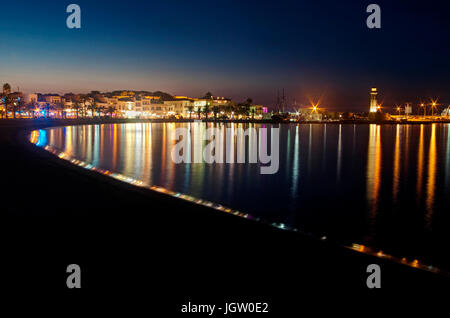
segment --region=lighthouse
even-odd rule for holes
[[[371,87],[370,98],[370,113],[374,113],[377,112],[377,88],[373,87],[372,89]]]

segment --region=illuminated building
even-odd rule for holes
[[[223,97],[212,97],[212,106],[221,106],[230,105],[231,103],[231,99]]]
[[[122,98],[118,100],[117,105],[118,110],[123,111],[134,111],[135,109],[135,100],[134,100],[130,98]]]
[[[27,104],[34,103],[38,101],[38,94],[36,93],[30,93],[25,95],[25,101]]]
[[[296,114],[301,120],[310,121],[322,121],[323,119],[323,113],[320,111],[316,109],[315,111],[312,111],[311,108],[304,108],[302,109],[298,109]]]
[[[192,101],[187,98],[185,99],[178,98],[177,100],[173,101],[164,101],[164,104],[166,112],[170,112],[172,114],[180,114],[180,115],[184,114],[188,112],[188,108],[193,105]]]
[[[445,109],[444,109],[441,115],[444,116],[450,116],[450,105]]]
[[[412,104],[410,103],[406,103],[405,110],[405,114],[407,115],[411,115],[412,113]]]
[[[250,108],[250,116],[253,117],[261,117],[263,115],[264,111],[264,107],[261,105],[251,105]],[[267,108],[266,111],[267,113]]]
[[[372,89],[371,87],[370,98],[370,113],[376,113],[377,111],[377,88],[373,87]]]
[[[47,95],[43,95],[43,99],[48,103],[53,104],[57,104],[62,102],[62,100],[60,96],[56,94],[45,94]]]

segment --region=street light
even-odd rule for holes
[[[424,118],[426,115],[426,105],[423,103],[422,102],[420,106],[423,107],[424,111]]]
[[[432,116],[434,116],[434,111],[439,104],[438,105],[438,100],[436,100],[438,99],[434,100],[431,98],[430,97],[431,101],[429,104],[431,108]]]

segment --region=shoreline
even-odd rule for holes
[[[209,277],[213,271],[203,268],[202,263],[211,261],[241,264],[233,269],[222,264],[220,272],[226,279],[218,290],[232,292],[238,286],[244,290],[253,291],[263,290],[267,293],[274,288],[284,288],[293,282],[278,280],[279,276],[288,274],[290,270],[299,276],[294,281],[298,279],[309,287],[323,288],[319,282],[329,282],[349,284],[357,289],[365,287],[365,266],[374,262],[381,264],[387,272],[385,276],[392,286],[409,288],[421,286],[449,286],[449,281],[447,277],[377,258],[303,236],[298,233],[285,231],[199,206],[157,193],[152,193],[85,169],[64,161],[30,143],[26,137],[34,129],[74,124],[104,124],[113,122],[87,121],[51,121],[47,120],[7,125],[0,121],[2,151],[10,149],[17,151],[21,160],[32,166],[18,170],[21,184],[33,185],[42,183],[41,178],[45,178],[45,186],[60,184],[62,189],[53,189],[49,197],[56,196],[56,206],[43,204],[37,209],[30,201],[33,213],[19,208],[20,213],[7,213],[7,218],[13,225],[7,232],[18,231],[29,236],[39,233],[35,228],[36,222],[46,231],[44,237],[32,242],[31,246],[56,238],[65,238],[76,246],[76,255],[92,268],[96,268],[96,261],[102,263],[102,259],[94,256],[91,244],[98,245],[98,236],[106,236],[113,242],[117,242],[117,233],[101,226],[108,225],[131,237],[147,238],[145,223],[156,232],[148,235],[158,240],[169,235],[166,246],[156,246],[159,254],[167,256],[168,250],[174,249],[186,256],[190,263],[195,265],[189,266],[203,286],[210,284]],[[283,255],[280,259],[281,264],[271,264],[271,271],[254,268],[258,264],[268,262],[267,255],[271,258]],[[266,277],[264,283],[270,282],[267,287],[259,281],[248,278],[244,267]],[[87,236],[78,240],[66,236],[67,223],[70,229],[79,229]],[[206,254],[193,258],[178,248],[179,243],[187,249],[199,249]],[[334,264],[343,275],[338,277],[326,271],[333,259],[340,264]],[[88,198],[100,200],[91,208],[87,202],[72,202],[71,198]],[[60,259],[51,256],[53,248],[44,254],[56,263],[67,262],[67,254]],[[74,206],[60,214],[59,206],[67,204],[68,199]],[[156,212],[149,216],[140,214],[139,209],[144,211],[150,208]],[[117,253],[109,246],[106,260]],[[129,248],[138,252],[143,247],[142,243]],[[32,195],[34,186],[27,191],[24,197]],[[225,258],[222,250],[234,251]],[[182,281],[189,282],[191,278],[176,276]],[[150,224],[165,224],[161,230]],[[167,267],[178,258],[172,255]],[[102,273],[97,273],[97,279],[104,282]],[[126,265],[126,270],[129,274],[134,266]],[[28,240],[24,239],[22,247],[27,249]],[[13,197],[18,198],[14,191],[10,191]],[[94,276],[92,285],[96,285]],[[206,270],[205,274],[198,269]],[[171,210],[170,215],[164,213]],[[195,284],[190,287],[196,289]]]

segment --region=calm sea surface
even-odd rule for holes
[[[201,139],[207,127],[224,127],[220,124],[190,123],[138,123],[77,126],[47,129],[39,141],[40,146],[47,144],[74,157],[99,167],[141,180],[147,183],[212,201],[258,216],[271,222],[280,222],[345,244],[358,243],[381,249],[385,253],[422,261],[449,270],[450,214],[450,124],[416,125],[341,125],[337,124],[265,125],[228,124],[227,127],[240,128],[280,127],[279,172],[271,175],[260,174],[260,163],[225,164],[186,163],[174,164],[171,154],[175,142],[175,129],[180,127],[189,128],[188,145],[194,155],[206,142]],[[234,146],[249,149],[247,144],[238,144]]]

